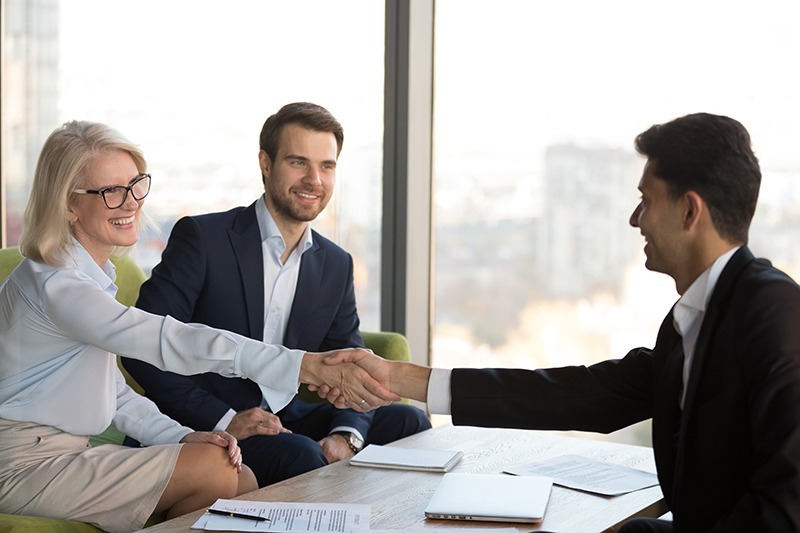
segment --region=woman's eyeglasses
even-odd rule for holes
[[[93,194],[101,196],[106,206],[110,209],[116,209],[121,207],[125,202],[129,192],[136,201],[141,200],[145,198],[149,192],[151,181],[151,175],[146,173],[138,175],[128,186],[109,186],[98,190],[78,189],[72,191],[77,194]]]

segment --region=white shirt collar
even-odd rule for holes
[[[673,313],[676,329],[681,335],[685,335],[691,324],[699,314],[704,314],[717,282],[722,271],[732,256],[740,247],[735,247],[717,258],[714,263],[699,276],[684,293],[676,304]]]

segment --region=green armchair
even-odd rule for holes
[[[0,532],[5,533],[53,533],[97,533],[103,531],[88,524],[73,521],[17,515],[0,514]],[[130,306],[135,304],[141,284],[146,280],[146,276],[139,266],[129,257],[111,258],[116,267],[118,292],[116,298],[123,304]],[[361,332],[366,347],[388,359],[410,361],[410,352],[408,342],[402,334],[391,332]],[[23,259],[17,247],[0,248],[0,283],[4,280]],[[93,446],[104,444],[122,444],[125,436],[111,425],[103,434],[90,437],[90,441]],[[145,394],[142,389],[120,364],[119,366],[129,385],[140,394]],[[308,391],[304,385],[300,392],[301,398],[311,401],[321,401],[316,394]]]

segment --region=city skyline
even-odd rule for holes
[[[800,273],[800,219],[793,213],[800,198],[800,153],[794,147],[800,108],[793,104],[800,87],[800,74],[793,63],[800,36],[782,4],[768,0],[755,11],[749,2],[715,0],[701,3],[681,0],[664,7],[627,0],[602,3],[569,0],[547,5],[509,1],[436,0],[433,122],[434,276],[433,363],[440,365],[534,366],[556,364],[585,364],[651,342],[664,311],[678,298],[669,278],[645,270],[641,235],[627,225],[643,160],[633,152],[633,137],[651,125],[698,109],[735,116],[749,129],[765,176],[752,232],[751,247],[797,277]],[[64,120],[79,118],[108,122],[144,148],[154,179],[146,208],[163,227],[160,235],[148,234],[135,249],[146,269],[155,263],[176,217],[246,205],[262,193],[257,160],[257,135],[265,118],[288,101],[311,100],[327,106],[344,125],[346,136],[333,203],[313,226],[354,254],[362,329],[378,329],[382,200],[384,6],[375,0],[268,2],[234,0],[222,6],[209,0],[141,1],[134,5],[96,0],[48,3],[58,9],[57,42],[40,49],[42,63],[57,57],[59,82],[47,86],[58,91],[49,125],[36,125],[46,134]],[[8,93],[4,74],[4,98],[41,96],[34,85]],[[8,174],[9,152],[4,151],[4,181],[29,182],[31,175]],[[24,139],[17,142],[35,156],[41,146]]]

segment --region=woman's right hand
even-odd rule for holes
[[[210,443],[227,449],[230,462],[236,468],[238,473],[242,473],[242,456],[237,439],[225,431],[220,430],[211,432],[194,432],[186,435],[179,441],[183,443]]]

